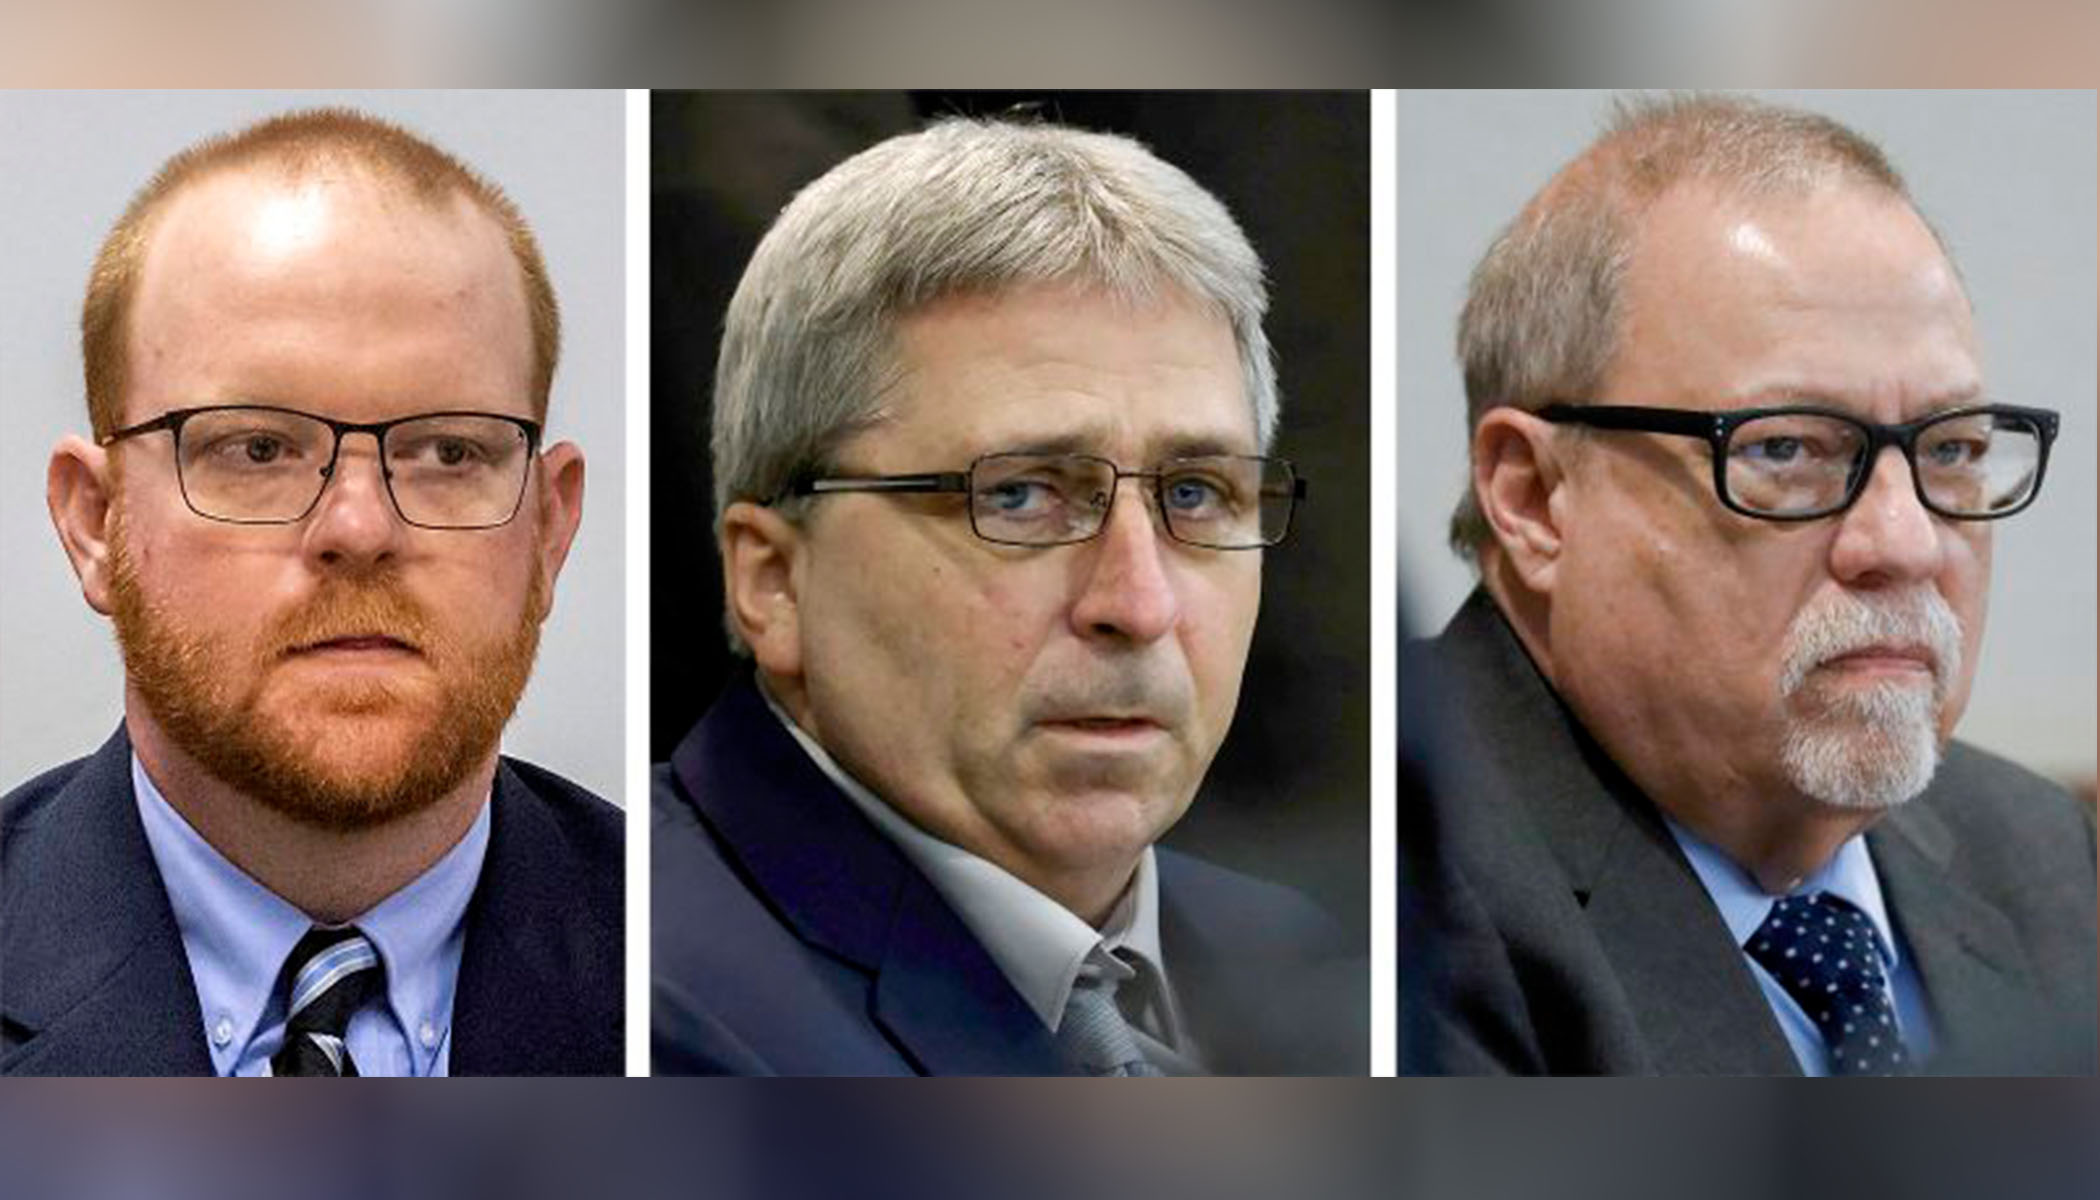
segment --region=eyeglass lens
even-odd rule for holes
[[[1865,460],[1867,441],[1862,428],[1840,419],[1812,414],[1782,414],[1753,419],[1735,428],[1726,449],[1725,479],[1731,501],[1744,509],[1777,516],[1827,512],[1845,504],[1862,473],[1872,469]],[[1912,464],[1919,490],[1931,506],[1949,514],[1983,516],[2017,508],[2033,495],[2043,451],[2043,434],[2032,420],[2015,414],[1987,413],[1954,414],[1918,430]]]
[[[1109,460],[1080,455],[1002,454],[980,458],[971,469],[971,518],[977,535],[996,542],[1025,545],[1051,545],[1085,540],[1098,533],[1114,499],[1118,471]],[[1250,548],[1276,544],[1288,530],[1296,493],[1291,468],[1284,461],[1247,456],[1211,456],[1172,460],[1159,466],[1156,492],[1161,517],[1170,536],[1184,542],[1217,548]]]
[[[313,507],[326,486],[336,449],[334,430],[323,421],[298,414],[271,410],[231,408],[198,413],[181,427],[178,465],[187,500],[202,515],[232,521],[273,522],[297,520]],[[389,428],[383,445],[387,483],[402,519],[413,524],[441,528],[466,528],[502,524],[514,514],[531,462],[528,434],[514,423],[486,416],[446,415],[414,419]]]

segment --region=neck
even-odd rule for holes
[[[1688,760],[1682,755],[1645,756],[1606,744],[1605,749],[1641,792],[1675,821],[1720,850],[1772,894],[1785,893],[1826,864],[1846,841],[1866,830],[1883,815],[1884,811],[1837,808],[1807,797],[1781,782],[1732,774],[1717,779],[1709,763]],[[1520,584],[1498,555],[1483,558],[1482,580],[1528,655],[1548,682],[1557,680],[1548,600]],[[1589,735],[1604,743],[1593,727]]]
[[[755,677],[762,691],[801,730],[817,743],[840,772],[855,780],[899,818],[932,837],[961,848],[1001,868],[1100,930],[1135,877],[1139,857],[1105,867],[1066,871],[1044,869],[998,836],[996,830],[980,823],[976,829],[946,828],[924,821],[880,794],[827,745],[801,682],[760,670]]]
[[[167,738],[141,703],[128,708],[126,725],[134,750],[155,786],[179,814],[214,849],[256,881],[321,924],[339,924],[354,920],[426,872],[463,838],[491,793],[496,765],[495,751],[452,790],[435,802],[374,827],[350,831],[326,829],[300,822],[219,780]]]
[[[1826,865],[1845,843],[1872,825],[1881,813],[1837,809],[1793,795],[1780,800],[1767,796],[1748,797],[1746,803],[1715,803],[1707,796],[1697,805],[1673,804],[1658,797],[1657,803],[1694,834],[1718,848],[1746,872],[1769,894],[1780,895],[1795,889],[1801,881]]]

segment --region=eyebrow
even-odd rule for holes
[[[1725,406],[1731,409],[1769,407],[1789,405],[1819,405],[1844,411],[1849,409],[1843,397],[1825,389],[1796,384],[1777,384],[1729,396]],[[1981,381],[1974,384],[1930,394],[1919,408],[1919,417],[1932,415],[1953,409],[1983,402],[1988,393]]]
[[[1163,442],[1152,443],[1156,452],[1147,456],[1150,461],[1205,456],[1258,454],[1260,450],[1240,439],[1215,433],[1182,433],[1170,436]],[[1095,432],[1074,432],[1022,440],[1016,443],[1006,443],[986,449],[982,453],[1076,454],[1100,454],[1103,436]]]

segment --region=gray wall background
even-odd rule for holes
[[[1996,399],[2059,409],[2064,419],[2042,495],[2034,507],[1998,526],[1988,630],[1972,699],[1961,729],[1963,737],[2067,782],[2092,780],[2095,768],[2096,625],[2095,100],[2094,92],[1773,92],[1754,94],[1831,115],[1879,142],[1907,177],[1917,203],[1950,243],[1975,305],[1988,390]],[[1473,585],[1472,570],[1445,547],[1444,525],[1466,479],[1464,393],[1453,347],[1468,274],[1493,237],[1544,181],[1602,129],[1613,92],[1406,92],[1397,104],[1397,295],[1399,562],[1401,596],[1417,633],[1439,629]]]
[[[506,752],[550,767],[618,803],[624,794],[624,98],[612,92],[307,92],[0,93],[0,409],[6,423],[0,454],[0,792],[100,745],[121,715],[122,666],[110,627],[85,604],[47,517],[43,484],[49,450],[62,435],[86,430],[76,322],[89,266],[103,234],[156,167],[191,142],[291,108],[351,104],[419,132],[504,187],[536,229],[564,311],[564,349],[550,408],[549,439],[578,442],[587,461],[586,512],[544,634],[538,668],[505,739]]]

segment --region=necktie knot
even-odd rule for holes
[[[1883,1075],[1908,1073],[1912,1066],[1897,1027],[1884,964],[1884,941],[1870,918],[1851,902],[1826,891],[1780,899],[1747,944],[1747,951],[1797,1003],[1819,1031],[1829,1051],[1833,1075]]]
[[[344,1043],[351,1016],[383,993],[384,973],[376,948],[356,927],[314,928],[302,938],[288,955],[280,988],[286,1003],[286,1023],[283,1047],[272,1057],[272,1073],[281,1076],[354,1076],[358,1073]]]
[[[1121,975],[1135,969],[1118,957],[1114,969],[1091,963],[1083,967],[1069,994],[1057,1032],[1057,1041],[1067,1058],[1084,1074],[1098,1076],[1157,1076],[1163,1073],[1145,1058],[1134,1032],[1117,999]]]

